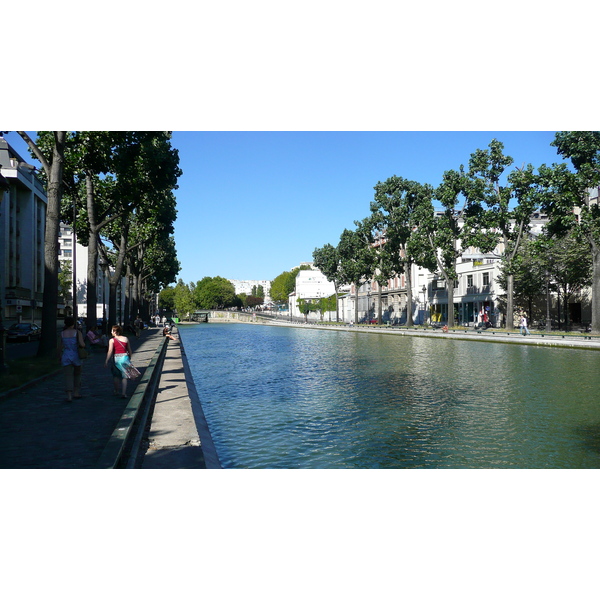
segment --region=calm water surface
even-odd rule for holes
[[[600,352],[515,345],[267,326],[207,323],[179,328],[202,406],[222,465],[231,468],[600,468]]]

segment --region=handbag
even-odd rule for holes
[[[87,359],[89,355],[88,351],[84,348],[78,347],[78,355],[80,359]]]
[[[131,364],[130,364],[125,368],[125,372],[126,378],[130,380],[134,380],[141,376],[141,373]]]

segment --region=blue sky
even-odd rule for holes
[[[514,165],[561,162],[550,143],[555,135],[550,132],[174,132],[173,145],[178,148],[183,175],[179,181],[176,241],[179,259],[182,265],[180,276],[185,282],[196,281],[207,275],[238,279],[271,279],[303,261],[311,261],[314,248],[329,243],[336,245],[344,228],[354,228],[354,221],[368,216],[375,185],[393,175],[437,185],[445,171],[467,164],[470,154],[478,148],[485,148],[494,136],[505,144],[505,151],[514,158]]]
[[[543,163],[562,162],[551,145],[555,132],[410,131],[402,132],[291,132],[175,131],[171,143],[179,152],[182,175],[176,192],[178,216],[175,225],[176,248],[181,266],[179,277],[187,283],[195,282],[206,276],[220,276],[231,279],[272,279],[302,262],[312,260],[312,250],[327,243],[336,245],[344,228],[354,228],[354,221],[368,216],[375,185],[393,175],[436,185],[440,182],[444,171],[468,163],[470,154],[478,148],[485,148],[494,137],[504,143],[506,153],[513,157],[515,166],[530,163],[536,167]],[[6,138],[26,155],[15,132]]]

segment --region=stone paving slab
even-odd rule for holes
[[[129,400],[113,396],[113,384],[110,368],[104,368],[105,353],[95,352],[84,361],[82,377],[82,397],[69,403],[65,401],[63,371],[35,383],[16,393],[0,399],[0,469],[23,469],[27,468],[50,469],[94,468]],[[161,329],[152,329],[141,332],[140,338],[130,337],[133,353],[133,363],[143,374],[162,339]],[[132,395],[136,384],[129,381],[128,396]]]

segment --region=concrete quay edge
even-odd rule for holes
[[[148,446],[141,463],[141,469],[193,469],[197,468],[220,469],[221,466],[195,386],[181,337],[177,330],[177,341],[169,340],[158,387],[158,392],[155,399],[149,428],[146,435]]]
[[[600,350],[600,339],[587,339],[568,336],[561,336],[561,334],[541,334],[535,333],[529,336],[521,335],[518,331],[508,332],[504,330],[466,331],[450,331],[446,334],[440,329],[425,330],[421,329],[398,329],[391,327],[374,327],[343,325],[322,325],[310,322],[306,324],[273,320],[257,320],[252,324],[261,325],[269,325],[317,329],[332,331],[341,331],[355,333],[380,334],[389,335],[452,339],[481,342],[519,344],[524,345],[558,347],[578,349]]]

